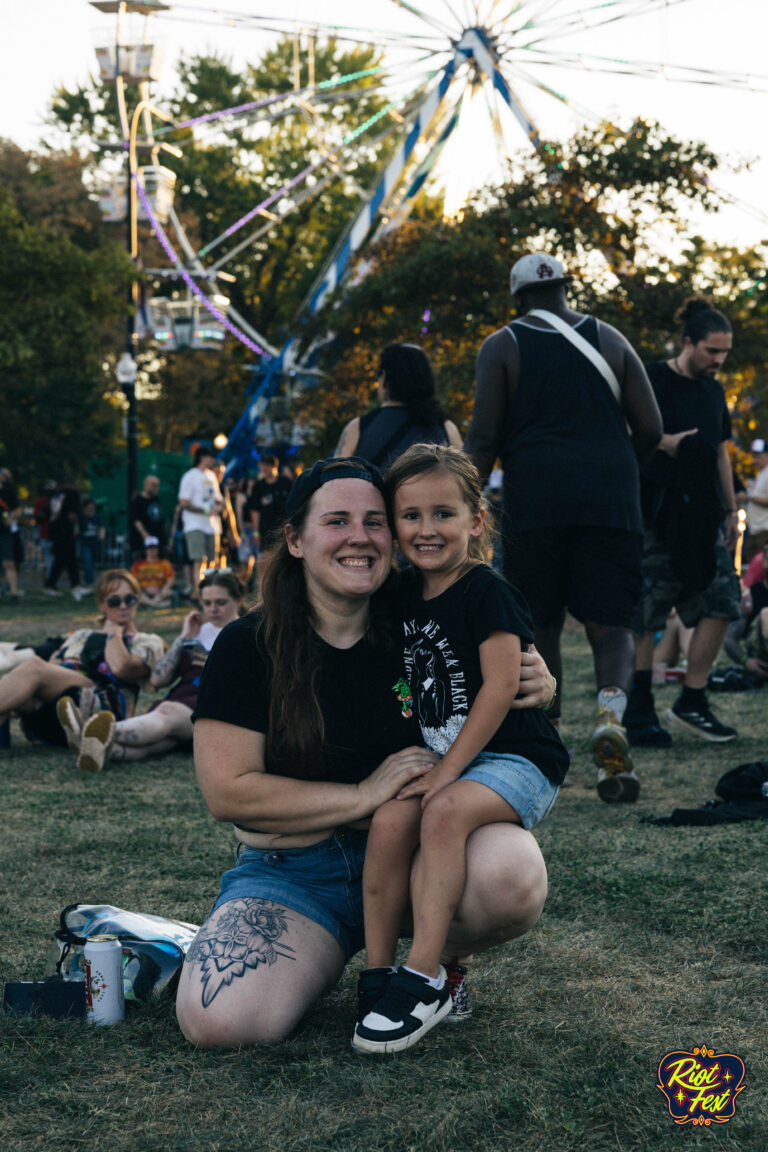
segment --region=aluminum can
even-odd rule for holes
[[[86,1017],[89,1023],[100,1025],[110,1025],[124,1019],[125,1015],[122,954],[122,946],[115,935],[98,935],[87,939],[84,949],[86,1006]]]

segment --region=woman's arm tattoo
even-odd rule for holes
[[[183,637],[181,635],[175,639],[166,653],[155,663],[151,676],[151,680],[154,685],[159,687],[168,683],[173,679],[182,656]]]

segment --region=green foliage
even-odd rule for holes
[[[198,250],[212,244],[227,228],[314,164],[318,169],[269,207],[283,219],[278,227],[270,227],[268,216],[259,215],[210,253],[209,260],[217,259],[256,231],[264,233],[223,266],[237,280],[225,288],[234,306],[267,340],[280,347],[330,248],[359,206],[361,190],[372,185],[384,144],[379,138],[389,120],[370,126],[349,146],[343,142],[385,106],[374,75],[364,75],[380,63],[380,50],[362,45],[349,49],[333,40],[305,45],[297,58],[290,36],[240,72],[221,56],[183,56],[178,64],[178,82],[166,106],[176,122],[308,86],[312,77],[319,89],[300,108],[276,104],[273,115],[228,117],[198,128],[169,131],[158,123],[158,137],[182,148],[180,159],[162,153],[162,163],[176,172],[176,208],[192,245]],[[203,420],[211,419],[210,432],[231,427],[243,407],[244,365],[253,356],[235,343],[213,368],[213,358],[183,351],[167,358],[146,349],[139,359],[147,384],[139,411],[141,439],[171,447],[171,439],[194,430],[204,431]],[[50,121],[79,146],[89,137],[115,140],[111,90],[92,81],[77,92],[58,91],[53,101]],[[144,225],[139,232],[143,267],[162,267],[168,262]],[[163,296],[179,287],[148,275],[153,290]],[[328,83],[359,72],[355,79],[336,88]],[[318,191],[303,203],[303,188],[314,185]],[[128,91],[129,115],[139,97]]]
[[[719,205],[709,179],[719,160],[704,144],[674,138],[659,125],[637,120],[624,131],[609,123],[579,131],[572,140],[517,158],[504,185],[480,192],[459,219],[437,222],[431,217],[417,219],[384,239],[374,248],[372,273],[358,286],[338,292],[333,317],[334,340],[324,353],[327,382],[301,396],[302,417],[314,428],[321,451],[334,444],[343,425],[372,404],[368,384],[378,351],[391,339],[420,341],[435,364],[442,396],[450,415],[465,429],[471,416],[475,357],[484,338],[509,320],[508,272],[512,263],[528,251],[546,251],[560,257],[577,278],[570,290],[574,305],[621,329],[645,360],[664,357],[677,335],[675,314],[688,295],[704,293],[733,318],[735,339],[726,382],[742,435],[755,426],[754,402],[766,398],[764,381],[768,364],[763,337],[766,304],[765,253],[716,249],[690,234],[688,221],[693,205],[712,213]],[[324,333],[329,320],[321,315],[308,327],[307,341]]]
[[[125,315],[129,262],[121,249],[103,235],[98,216],[83,187],[75,157],[27,154],[6,142],[0,153],[0,244],[5,269],[0,285],[0,371],[3,381],[3,419],[0,423],[0,456],[22,483],[33,487],[52,474],[82,476],[91,457],[108,457],[114,450],[116,415],[105,398],[104,343],[110,339],[114,324]]]

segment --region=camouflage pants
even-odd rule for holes
[[[740,584],[734,570],[732,558],[726,549],[722,529],[718,534],[715,544],[716,571],[708,588],[684,595],[684,586],[672,570],[669,554],[652,528],[645,532],[642,568],[643,584],[635,631],[639,635],[664,628],[669,611],[674,607],[685,627],[693,627],[704,618],[737,619],[740,614]]]

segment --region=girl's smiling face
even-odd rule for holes
[[[470,561],[468,553],[470,539],[480,536],[485,518],[485,509],[472,510],[464,499],[457,479],[447,470],[439,468],[411,478],[400,485],[394,495],[394,512],[395,530],[399,546],[406,558],[424,573],[425,589],[433,594],[448,587],[462,575]]]

